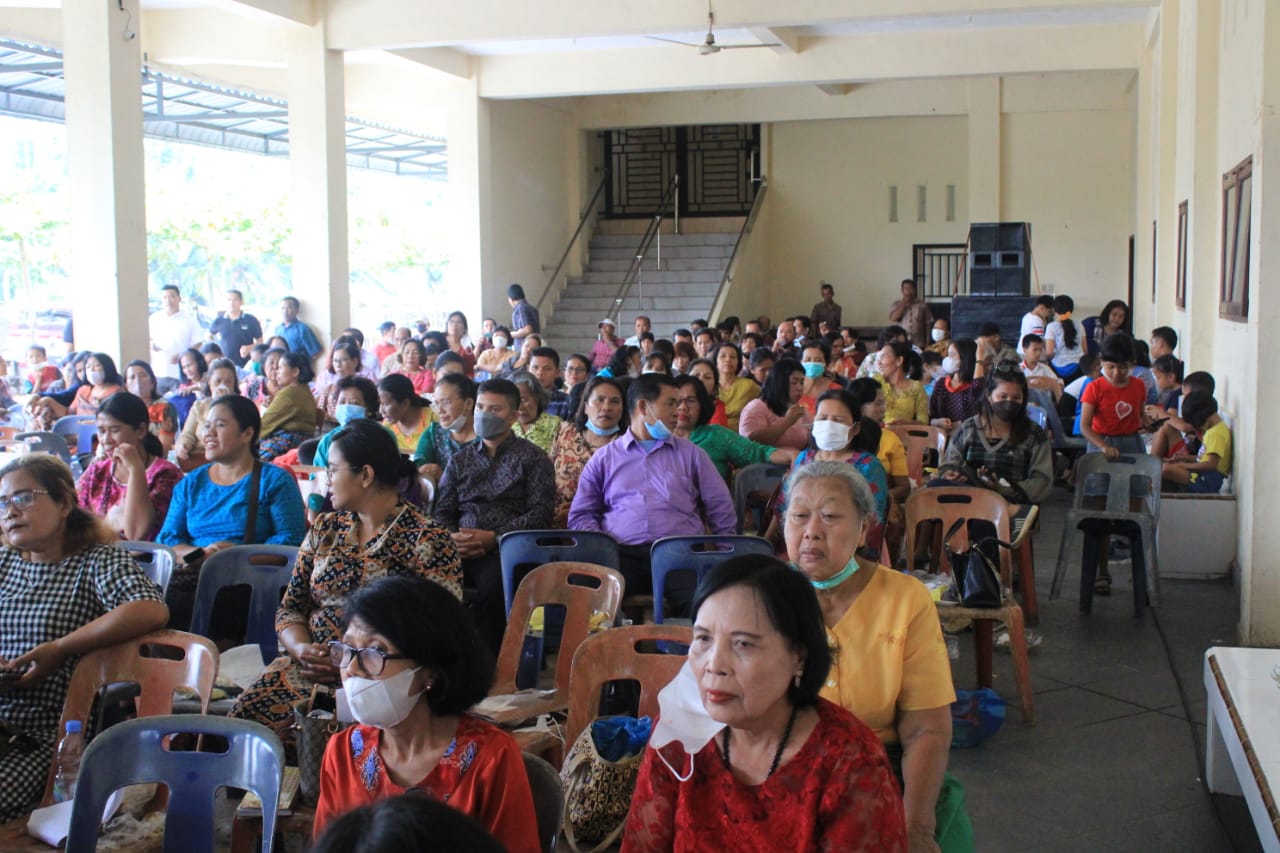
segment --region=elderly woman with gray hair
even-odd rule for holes
[[[520,403],[517,413],[517,420],[513,427],[515,434],[531,442],[549,454],[561,423],[561,418],[546,413],[546,408],[550,400],[550,395],[533,374],[522,370],[511,373],[508,378],[516,385],[520,395]]]
[[[916,579],[859,557],[856,553],[877,513],[869,484],[850,464],[820,460],[792,471],[787,482],[789,500],[784,519],[785,538],[790,562],[809,579],[817,592],[834,661],[821,695],[851,711],[874,730],[885,745],[902,785],[910,852],[973,850],[972,830],[964,806],[963,788],[945,772],[951,740],[950,704],[956,700],[946,648],[930,592]]]

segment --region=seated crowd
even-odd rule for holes
[[[297,562],[275,619],[282,653],[236,701],[230,715],[264,723],[291,747],[294,707],[320,685],[345,688],[356,724],[332,739],[324,757],[315,831],[342,838],[386,814],[388,829],[445,819],[378,803],[414,790],[473,819],[455,832],[489,834],[509,850],[539,850],[531,793],[515,740],[468,710],[488,692],[507,621],[497,540],[511,530],[605,531],[616,540],[627,594],[651,593],[649,547],[666,536],[736,533],[738,519],[730,486],[738,470],[763,461],[790,467],[762,533],[787,560],[744,556],[720,564],[696,588],[677,574],[666,586],[667,613],[693,618],[693,646],[673,688],[695,697],[680,713],[660,717],[641,769],[622,849],[972,850],[962,787],[946,773],[954,690],[940,626],[926,587],[899,571],[904,503],[914,487],[963,484],[995,491],[1017,508],[1043,501],[1055,481],[1054,450],[1078,432],[1090,453],[1159,455],[1167,488],[1217,493],[1231,473],[1232,442],[1208,373],[1184,371],[1173,329],[1154,329],[1149,348],[1127,335],[1128,307],[1117,301],[1077,328],[1070,296],[1041,297],[1023,319],[1014,351],[990,322],[964,340],[920,301],[908,279],[872,352],[842,317],[827,283],[814,310],[772,326],[768,318],[698,322],[660,339],[642,315],[625,341],[607,319],[590,353],[563,354],[547,344],[518,284],[510,287],[511,326],[486,318],[474,338],[462,312],[450,313],[444,333],[383,323],[371,352],[360,329],[343,329],[326,351],[286,297],[281,322],[267,341],[234,290],[207,340],[153,348],[163,362],[130,361],[122,377],[109,353],[71,353],[59,371],[36,346],[5,388],[26,402],[29,427],[48,430],[64,414],[96,416],[95,446],[81,447],[82,475],[47,454],[23,455],[0,470],[0,727],[23,740],[0,759],[0,822],[21,815],[39,797],[58,734],[55,729],[77,655],[165,626],[188,628],[201,567],[219,551],[249,543],[297,546]],[[934,426],[950,436],[931,483],[913,481],[896,425]],[[151,540],[172,547],[182,562],[164,595],[113,542]],[[320,468],[323,486],[304,503],[297,478]]]

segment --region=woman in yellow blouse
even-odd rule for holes
[[[724,403],[727,425],[730,430],[737,432],[739,428],[739,420],[742,409],[751,401],[758,398],[760,394],[760,387],[753,379],[742,375],[743,359],[741,352],[737,345],[729,342],[722,342],[711,352],[711,359],[715,366],[718,374],[718,399]]]
[[[946,774],[952,731],[950,707],[955,698],[950,666],[936,610],[927,587],[914,578],[855,556],[876,506],[869,485],[851,465],[819,461],[793,470],[786,485],[789,497],[784,526],[788,557],[809,579],[817,591],[834,660],[821,695],[851,711],[879,735],[902,784],[910,853],[973,850],[972,832],[959,783]]]
[[[382,378],[377,385],[381,412],[384,423],[395,437],[401,453],[411,456],[415,453],[421,436],[435,419],[433,411],[424,399],[417,394],[410,379],[402,374],[390,374]]]
[[[911,350],[908,344],[895,341],[886,344],[877,355],[880,383],[884,390],[886,404],[885,423],[928,423],[928,397],[921,383],[909,378],[907,374],[907,363]]]

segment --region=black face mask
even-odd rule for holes
[[[1011,421],[1019,418],[1026,413],[1026,403],[1006,400],[1005,401],[993,402],[991,405],[992,413],[998,418],[1005,421]]]

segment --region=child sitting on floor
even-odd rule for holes
[[[1149,453],[1160,458],[1169,458],[1173,456],[1193,454],[1199,450],[1199,439],[1196,435],[1194,427],[1176,412],[1160,416],[1168,418],[1153,437]],[[1212,397],[1215,392],[1216,383],[1212,375],[1205,371],[1195,371],[1185,376],[1181,386],[1182,394],[1177,408],[1181,409],[1187,396],[1196,391],[1201,391]]]
[[[1174,485],[1176,489],[1199,494],[1216,494],[1221,490],[1226,476],[1230,475],[1232,462],[1232,435],[1230,429],[1218,414],[1218,407],[1214,397],[1203,391],[1195,391],[1184,397],[1182,417],[1202,439],[1198,455],[1176,456],[1164,462],[1162,476],[1164,483]]]

